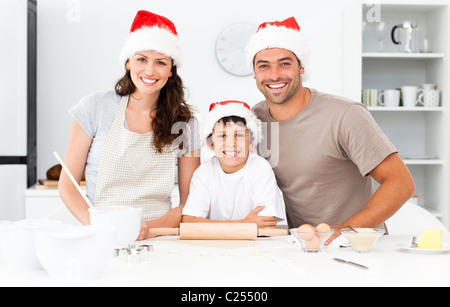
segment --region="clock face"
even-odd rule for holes
[[[245,48],[250,37],[255,33],[256,33],[257,27],[253,25],[245,23],[237,23],[229,26],[220,33],[217,39],[215,48],[216,52],[216,58],[223,69],[231,74],[238,76],[249,76],[254,72],[247,66],[245,52]]]

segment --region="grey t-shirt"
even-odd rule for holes
[[[363,104],[310,89],[311,97],[306,107],[293,117],[287,120],[278,122],[271,117],[267,103],[263,100],[252,109],[268,129],[263,129],[264,141],[258,148],[258,153],[269,161],[273,168],[279,187],[283,193],[289,227],[297,227],[305,223],[316,225],[323,222],[332,225],[339,225],[364,207],[374,192],[373,181],[368,174],[388,156],[398,151],[381,130],[367,109]]]
[[[89,199],[93,204],[95,200],[95,194],[99,165],[103,146],[117,113],[119,107],[120,101],[122,97],[113,91],[108,91],[104,92],[99,92],[88,95],[84,97],[75,105],[69,110],[69,114],[82,128],[88,136],[92,139],[92,143],[88,153],[85,171],[86,183],[86,192]],[[182,152],[176,149],[176,156],[199,149],[201,146],[198,121],[193,117],[189,122],[183,132],[190,130],[190,134],[185,136],[188,141],[183,143],[184,147]],[[126,120],[123,125],[128,128]],[[183,128],[183,124],[179,127]]]

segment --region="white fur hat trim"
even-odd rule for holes
[[[242,103],[236,101],[236,102],[229,103],[224,105],[217,105],[203,118],[202,123],[202,139],[205,144],[207,138],[213,131],[215,124],[222,118],[228,116],[236,116],[244,118],[246,122],[246,127],[251,131],[252,137],[252,144],[256,146],[258,144],[262,141],[262,126],[261,122],[251,110],[246,108]]]
[[[246,47],[246,52],[247,64],[252,70],[254,59],[257,53],[265,49],[278,48],[289,50],[295,54],[300,61],[301,65],[304,69],[304,74],[302,74],[302,81],[306,81],[309,77],[311,72],[310,63],[310,52],[308,40],[305,34],[299,31],[281,26],[267,26],[254,34],[250,39]]]
[[[166,29],[157,27],[144,27],[131,32],[122,49],[119,59],[125,66],[127,60],[132,58],[136,52],[142,51],[151,50],[164,54],[172,58],[174,64],[179,68],[182,63],[182,50],[179,37]]]

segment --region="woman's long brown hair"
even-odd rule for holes
[[[188,122],[192,115],[192,111],[190,110],[190,106],[186,103],[184,95],[184,87],[181,79],[177,73],[177,67],[172,64],[172,75],[168,80],[166,84],[161,90],[157,104],[156,113],[152,123],[154,136],[153,141],[157,152],[161,153],[163,149],[166,145],[170,145],[179,134],[171,134],[172,126],[177,122]],[[136,88],[131,78],[130,72],[128,69],[124,76],[116,83],[115,88],[116,93],[121,96],[130,95],[136,90]]]

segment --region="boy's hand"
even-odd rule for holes
[[[255,223],[257,224],[257,228],[275,228],[276,226],[276,218],[271,216],[260,216],[257,214],[265,208],[264,204],[255,208],[241,221],[244,223]]]

